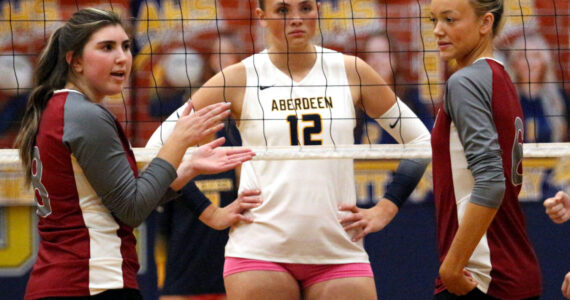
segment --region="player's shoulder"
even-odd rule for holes
[[[102,106],[90,101],[84,94],[74,91],[62,91],[68,93],[65,108],[65,123],[70,122],[92,126],[96,124],[106,123],[110,124],[114,124],[114,117],[109,111]]]
[[[242,61],[228,66],[218,73],[213,77],[209,80],[207,85],[213,83],[217,86],[229,86],[227,85],[237,86],[244,81],[246,77],[245,66]]]
[[[493,73],[489,65],[485,59],[480,59],[472,64],[460,69],[450,76],[450,77],[447,81],[447,92],[452,94],[471,95],[488,95],[492,87]]]
[[[244,79],[245,77],[245,65],[241,61],[234,64],[230,65],[226,67],[215,76],[220,78],[221,79],[226,80],[226,83],[228,81]]]
[[[469,65],[462,68],[452,74],[448,80],[448,83],[455,85],[456,84],[460,85],[471,84],[476,84],[485,83],[490,79],[492,75],[492,71],[488,63],[485,59],[480,59]]]
[[[347,54],[343,54],[344,67],[349,83],[353,83],[378,84],[377,79],[378,76],[376,71],[366,62],[362,58],[352,55]]]

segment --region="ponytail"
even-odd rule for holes
[[[22,121],[20,130],[15,141],[15,147],[19,148],[19,153],[22,165],[25,171],[25,184],[29,186],[31,179],[31,170],[35,140],[36,135],[39,127],[40,118],[54,90],[63,88],[65,84],[65,79],[67,74],[56,74],[61,72],[58,67],[61,57],[59,43],[59,38],[62,28],[58,28],[51,36],[47,44],[41,54],[34,74],[34,83],[35,87],[30,94]]]

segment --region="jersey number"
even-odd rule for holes
[[[43,170],[43,166],[40,157],[39,148],[36,146],[34,147],[31,172],[32,174],[32,184],[34,191],[35,199],[37,203],[37,209],[36,211],[37,215],[44,218],[50,215],[52,211],[51,208],[49,195],[45,187],[41,181],[42,177]]]
[[[513,145],[512,150],[512,161],[511,178],[513,185],[517,186],[522,184],[523,177],[522,172],[518,172],[520,167],[522,169],[521,165],[523,156],[523,150],[522,137],[524,136],[523,132],[524,128],[522,119],[518,116],[515,120],[515,133]]]
[[[303,145],[322,145],[322,140],[314,140],[312,134],[320,134],[322,131],[322,120],[320,114],[305,114],[301,116],[303,122],[312,122],[312,126],[307,126],[303,128]],[[299,140],[298,119],[296,115],[289,115],[286,120],[289,124],[290,130],[290,137],[291,145],[299,145]]]

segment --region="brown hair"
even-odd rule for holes
[[[39,128],[40,118],[54,90],[62,89],[70,78],[70,67],[66,60],[66,53],[72,51],[74,57],[80,57],[85,46],[92,34],[104,27],[111,25],[122,25],[119,16],[113,12],[92,8],[86,8],[78,11],[61,27],[53,32],[41,53],[34,74],[34,87],[28,99],[25,113],[22,120],[21,127],[14,145],[19,149],[20,159],[25,172],[25,183],[29,184],[31,180],[31,168],[36,135]]]

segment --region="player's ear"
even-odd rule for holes
[[[65,56],[66,61],[68,65],[71,65],[72,57],[73,59],[73,51],[68,51]]]
[[[267,25],[267,21],[265,19],[265,11],[258,7],[255,11],[260,21],[260,25],[263,27],[266,27]]]
[[[494,15],[491,13],[487,13],[483,15],[480,20],[481,22],[480,30],[479,30],[482,35],[485,35],[492,31],[494,22]]]
[[[72,51],[68,51],[66,54],[65,58],[67,63],[72,69],[75,73],[80,73],[82,70],[82,66],[80,62],[79,62],[77,58],[74,59],[74,52]]]

